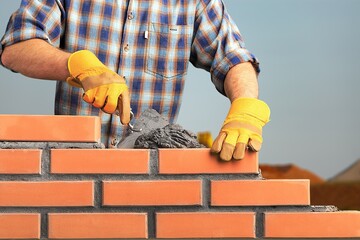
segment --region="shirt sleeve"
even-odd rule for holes
[[[202,68],[210,72],[212,81],[219,92],[225,95],[224,86],[224,81],[227,73],[231,67],[243,62],[251,62],[257,72],[260,72],[259,63],[255,56],[245,48],[245,44],[238,28],[226,10],[222,0],[200,0],[197,9],[194,27],[194,32],[191,53],[190,60],[195,67]]]
[[[22,0],[19,8],[11,15],[4,35],[1,39],[0,50],[0,58],[4,47],[14,44],[18,42],[36,38],[45,40],[51,44],[58,47],[60,44],[60,38],[64,29],[64,8],[61,0],[49,0],[45,1],[39,0]]]

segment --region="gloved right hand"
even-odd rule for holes
[[[263,141],[262,134],[262,128],[270,119],[270,109],[266,103],[260,100],[253,98],[237,98],[232,103],[228,114],[225,120],[218,136],[213,143],[211,151],[215,153],[220,153],[220,158],[225,161],[229,161],[232,159],[239,160],[244,158],[246,148],[256,152],[260,150]]]
[[[130,106],[129,91],[124,78],[108,68],[91,52],[87,50],[83,50],[72,53],[68,60],[68,68],[70,75],[66,80],[68,84],[76,87],[83,88],[84,90],[83,100],[102,110],[107,113],[112,114],[118,109],[120,116],[121,123],[125,125],[130,122]]]

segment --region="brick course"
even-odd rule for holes
[[[103,205],[107,206],[181,206],[202,205],[202,188],[200,180],[158,180],[154,181],[103,181]]]
[[[38,149],[0,149],[0,174],[40,174],[41,170],[41,155],[42,151]]]
[[[0,139],[4,141],[37,141],[44,142],[48,141],[69,142],[96,142],[100,141],[101,133],[100,119],[96,117],[84,116],[52,116],[30,115],[0,115]]]
[[[149,160],[150,156],[148,150],[137,150],[99,149],[53,149],[51,152],[51,173],[56,174],[147,174],[149,171]]]
[[[190,212],[183,212],[179,213],[158,213],[156,216],[156,237],[161,238],[237,238],[241,237],[252,238],[256,237],[254,232],[255,226],[255,213],[241,212],[242,213],[226,212],[200,212],[196,213]]]
[[[27,116],[25,121],[20,121],[22,116],[0,116],[0,177],[0,239],[89,239],[172,238],[314,238],[322,237],[335,238],[351,238],[360,237],[360,213],[356,211],[339,211],[333,206],[311,206],[308,180],[266,180],[259,174],[257,153],[247,152],[245,159],[228,163],[221,162],[207,149],[176,149],[140,150],[100,149],[101,145],[98,141],[100,126],[96,117]],[[44,128],[48,130],[55,129],[52,134],[39,129],[38,123],[45,123]],[[59,132],[65,126],[72,126],[70,131]],[[31,124],[35,126],[33,131],[27,130]],[[25,131],[25,136],[21,137],[20,131]],[[73,127],[81,125],[80,131]]]
[[[147,217],[146,213],[49,213],[49,238],[56,239],[92,238],[112,238],[110,239],[119,238],[147,238]]]
[[[255,180],[215,180],[211,182],[211,206],[271,206],[286,205],[309,205],[310,203],[309,180],[265,180],[261,181]],[[252,193],[250,194],[243,194],[245,193]]]
[[[360,231],[360,216],[359,212],[353,211],[345,211],[341,212],[306,212],[298,213],[287,212],[265,213],[265,237],[273,238],[277,237],[281,238],[285,237],[289,238],[293,237],[302,238],[330,238],[334,237],[341,238],[352,237],[356,236],[359,237]]]
[[[246,161],[237,161],[225,162],[221,161],[214,155],[210,154],[209,149],[188,149],[185,152],[184,149],[159,149],[159,173],[162,174],[242,174],[250,174],[248,173],[258,174],[259,170],[258,167],[258,154],[253,152],[247,152],[245,157]]]
[[[2,213],[0,216],[0,239],[40,239],[40,214],[26,213]]]
[[[0,206],[5,207],[19,207],[21,206],[26,207],[55,206],[61,207],[66,206],[93,206],[94,192],[93,187],[94,183],[90,181],[21,181],[0,181]]]

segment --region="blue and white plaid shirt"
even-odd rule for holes
[[[144,110],[151,108],[168,117],[171,123],[175,121],[180,107],[185,78],[189,61],[196,67],[205,69],[211,73],[211,79],[218,91],[224,94],[224,79],[229,69],[233,66],[242,62],[252,61],[257,67],[257,59],[244,46],[242,38],[238,29],[226,10],[222,0],[69,0],[22,0],[20,8],[11,17],[5,34],[1,41],[0,54],[3,48],[17,42],[35,38],[43,39],[55,46],[70,52],[86,49],[94,52],[105,65],[126,78],[131,97],[131,108],[137,118]],[[56,89],[55,114],[80,115],[93,115],[100,116],[102,120],[102,141],[106,146],[113,147],[117,141],[122,135],[123,129],[117,116],[103,113],[82,100],[82,90],[68,85],[63,81],[58,81]]]

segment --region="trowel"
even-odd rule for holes
[[[136,119],[134,124],[129,124],[127,131],[125,135],[120,141],[117,146],[117,148],[134,148],[135,144],[135,142],[140,135],[146,134],[155,129],[162,128],[168,125],[169,121],[163,116],[159,114],[156,110],[152,109],[148,109],[143,112],[138,119]],[[130,115],[132,120],[134,118],[134,114],[131,111]]]

